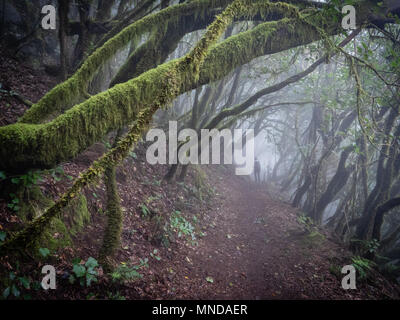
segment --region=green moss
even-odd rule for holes
[[[213,26],[209,28],[209,34],[218,34],[214,39],[204,38],[190,54],[180,59],[168,62],[148,71],[136,78],[91,97],[84,102],[72,108],[49,123],[36,125],[20,123],[0,128],[0,167],[8,171],[18,171],[22,167],[38,167],[43,168],[52,167],[59,162],[71,159],[109,132],[132,123],[136,118],[139,110],[149,105],[157,103],[155,99],[158,95],[159,88],[163,87],[167,74],[173,69],[175,65],[179,65],[180,93],[184,92],[205,83],[221,78],[237,66],[250,61],[254,57],[270,52],[279,51],[282,47],[282,43],[272,40],[279,35],[285,36],[288,32],[287,25],[292,20],[284,19],[278,22],[264,23],[252,30],[232,37],[217,45],[213,46],[220,35],[218,27],[226,25],[223,17],[218,19]],[[230,12],[235,15],[254,10],[252,6],[243,7],[239,6]],[[291,35],[292,42],[287,44],[287,48],[303,41],[298,35]],[[311,42],[313,33],[318,38],[316,31],[310,26],[308,36]],[[62,91],[56,95],[63,97]],[[199,77],[193,76],[200,72]],[[191,69],[185,69],[188,65]],[[61,85],[69,87],[65,83]]]
[[[192,80],[198,77],[199,66],[203,61],[210,46],[217,41],[232,19],[235,12],[236,8],[242,1],[236,0],[210,25],[203,37],[191,52],[181,59],[163,65],[164,74],[157,73],[158,77],[151,79],[148,74],[156,76],[153,72],[149,72],[139,78],[146,77],[144,81],[150,81],[153,86],[156,81],[161,84],[157,91],[158,95],[154,97],[148,107],[138,113],[136,122],[125,137],[117,143],[117,146],[104,155],[76,179],[72,187],[62,195],[60,199],[42,215],[33,220],[26,228],[11,237],[10,239],[0,246],[0,254],[4,254],[12,250],[26,247],[32,245],[42,234],[50,224],[52,220],[58,216],[61,212],[82,190],[86,186],[97,181],[102,175],[107,168],[112,168],[126,158],[130,150],[140,138],[145,128],[147,128],[155,112],[162,107],[170,103],[179,93],[183,83],[191,74]],[[127,84],[121,84],[112,89],[117,90]],[[143,95],[147,91],[140,91],[140,99],[143,99]],[[130,86],[135,85],[135,79],[129,82]],[[97,98],[95,96],[88,100]],[[73,127],[73,122],[69,124]],[[51,140],[51,135],[47,137]],[[129,99],[129,96],[124,99]],[[78,106],[72,109],[79,108]],[[89,123],[85,125],[88,127]]]
[[[86,224],[89,223],[91,216],[87,206],[87,201],[85,196],[81,194],[77,199],[73,200],[69,206],[63,210],[63,220],[67,226],[69,235],[74,236],[81,231]]]
[[[44,196],[42,192],[38,186],[34,185],[27,187],[20,185],[18,185],[16,190],[14,190],[15,198],[19,199],[19,204],[20,208],[17,212],[17,216],[25,223],[27,223],[33,219],[37,214],[38,211],[46,209],[55,203],[50,199]]]
[[[55,217],[41,235],[36,248],[44,247],[52,251],[72,245],[72,236],[77,235],[90,220],[90,213],[87,207],[87,201],[85,195],[81,195],[72,201],[62,212],[61,217]],[[48,204],[52,205],[55,203],[49,200]]]
[[[47,248],[51,251],[56,251],[57,249],[66,247],[72,245],[72,242],[70,234],[68,231],[67,227],[63,221],[59,218],[53,218],[49,225],[41,235],[39,239],[38,243],[36,247],[38,248],[42,247]]]
[[[77,100],[82,100],[87,94],[89,84],[99,69],[104,64],[117,53],[117,51],[133,41],[138,41],[141,35],[154,29],[154,26],[159,26],[158,31],[165,30],[169,21],[176,22],[176,17],[189,12],[193,12],[206,9],[213,5],[225,4],[230,1],[198,0],[190,3],[172,6],[155,14],[148,15],[127,27],[115,36],[110,39],[101,47],[88,57],[76,73],[64,82],[58,85],[50,91],[37,103],[28,110],[20,120],[20,122],[27,123],[39,123],[46,120],[50,114],[57,112],[62,112],[68,109],[75,104]]]
[[[181,28],[182,18],[189,16],[195,16],[200,12],[200,17],[204,17],[207,10],[209,15],[214,8],[219,8],[228,5],[230,1],[226,0],[198,0],[188,3],[180,4],[169,7],[157,13],[146,16],[127,27],[106,42],[86,59],[83,64],[74,75],[64,82],[58,85],[50,91],[37,103],[30,108],[19,121],[23,123],[40,123],[48,119],[51,114],[61,113],[70,108],[75,104],[87,97],[87,93],[90,81],[93,79],[99,69],[121,49],[131,42],[137,42],[144,33],[150,32],[161,41],[170,27],[177,29]],[[288,17],[297,15],[298,10],[295,6],[284,3],[273,3],[262,1],[243,1],[234,8],[233,16],[230,19],[242,17],[250,18],[260,14],[264,19],[271,15],[290,16]],[[150,67],[154,67],[159,62],[159,58],[158,54],[151,64],[145,63]],[[148,70],[144,67],[138,68],[142,71]]]
[[[120,238],[122,230],[123,213],[120,204],[120,200],[117,189],[116,176],[116,171],[115,166],[107,169],[105,173],[105,182],[107,193],[107,223],[103,239],[103,243],[99,253],[99,260],[106,268],[110,269],[111,267],[109,264],[108,258],[113,256],[117,248],[120,244]]]

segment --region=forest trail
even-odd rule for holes
[[[297,221],[295,209],[288,205],[269,196],[265,186],[260,186],[239,177],[224,177],[224,182],[219,187],[223,199],[221,205],[216,209],[216,214],[210,228],[198,249],[188,257],[193,261],[189,274],[202,282],[210,276],[214,281],[190,293],[186,298],[211,299],[299,299],[331,297],[335,294],[345,294],[336,277],[329,272],[330,261],[343,250],[320,234],[314,239],[307,236]]]
[[[179,271],[173,282],[174,292],[167,298],[186,299],[351,299],[385,297],[391,297],[390,292],[364,284],[356,290],[343,290],[341,286],[342,274],[331,270],[340,270],[342,266],[349,263],[351,254],[345,249],[331,240],[328,233],[320,230],[311,234],[305,231],[297,220],[296,209],[270,195],[267,191],[265,185],[257,185],[247,179],[230,175],[225,175],[213,178],[216,182],[217,197],[219,205],[213,209],[208,221],[207,235],[200,240],[198,246],[190,250],[180,259],[174,259],[173,268]],[[157,295],[149,294],[153,298],[160,297]]]

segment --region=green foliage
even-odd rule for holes
[[[6,241],[5,240],[7,235],[6,232],[2,231],[0,231],[0,242]]]
[[[170,225],[171,229],[177,233],[179,238],[180,237],[184,236],[189,237],[193,240],[196,240],[196,238],[193,225],[184,217],[180,211],[176,210],[171,214],[170,221]]]
[[[143,277],[139,272],[140,269],[149,267],[148,266],[148,260],[146,257],[144,260],[140,259],[140,263],[137,265],[132,266],[128,266],[124,263],[119,266],[110,274],[113,282],[120,282],[122,283],[126,281],[134,281],[142,278]]]
[[[314,232],[316,227],[314,221],[309,217],[303,214],[297,218],[297,220],[308,233]]]
[[[14,272],[10,272],[9,276],[6,282],[7,287],[3,290],[2,296],[5,300],[6,299],[11,295],[15,297],[15,298],[19,298],[21,294],[21,290],[26,289],[30,289],[30,279],[24,276],[22,277],[18,277]]]
[[[359,251],[360,250],[362,254],[369,253],[376,253],[380,245],[379,241],[376,239],[368,240],[352,239],[351,242],[353,242],[358,243],[359,247]]]
[[[61,181],[63,177],[67,177],[70,180],[74,179],[71,177],[73,176],[67,175],[65,173],[63,167],[59,166],[53,169],[47,170],[47,171],[51,176],[55,182],[57,182]]]
[[[48,257],[50,254],[50,250],[47,248],[39,248],[39,254],[44,258]]]
[[[42,176],[43,172],[39,170],[30,170],[25,174],[14,177],[11,178],[11,183],[19,186],[23,188],[23,189],[27,189],[31,190],[31,188],[44,178]],[[21,199],[14,193],[10,193],[9,195],[12,201],[7,204],[8,208],[9,208],[15,212],[18,212],[21,208],[21,203],[22,199]]]
[[[339,279],[342,277],[341,270],[341,269],[338,265],[334,264],[331,264],[329,267],[329,269],[330,273],[334,275]]]
[[[149,197],[145,200],[146,204],[149,204],[162,198],[161,197],[160,195],[159,195],[155,195],[157,196],[151,196]]]
[[[42,180],[42,171],[40,170],[30,170],[25,174],[15,177],[11,178],[11,182],[14,184],[22,185],[29,188],[30,187],[37,184],[38,182]]]
[[[150,211],[148,207],[144,204],[141,204],[140,206],[142,214],[142,217],[145,218],[149,216],[150,215]]]
[[[158,261],[162,260],[161,259],[160,255],[159,257],[158,254],[158,249],[154,249],[153,252],[150,253],[150,256]]]
[[[92,282],[97,282],[98,273],[97,269],[99,265],[96,259],[89,257],[85,264],[81,264],[79,259],[74,259],[73,263],[73,267],[72,272],[74,273],[70,275],[69,280],[72,285],[76,280],[78,280],[81,286],[89,287]]]
[[[107,295],[110,300],[126,300],[125,296],[121,295],[119,291],[118,290],[115,294],[111,292],[107,292],[109,293]]]
[[[7,207],[14,211],[14,212],[18,212],[20,209],[20,201],[18,197],[13,193],[10,193],[11,202],[7,204]]]
[[[363,258],[359,256],[355,256],[350,260],[352,260],[352,264],[357,271],[361,280],[365,280],[368,276],[373,267],[377,265],[372,261],[365,258]]]

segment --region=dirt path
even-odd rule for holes
[[[224,198],[220,208],[216,208],[217,213],[206,238],[203,239],[204,243],[194,255],[193,260],[197,274],[203,278],[210,277],[214,279],[214,290],[208,290],[193,297],[204,299],[262,299],[285,298],[305,298],[309,297],[304,291],[302,283],[310,281],[317,282],[319,279],[307,279],[311,270],[313,274],[329,273],[329,270],[319,270],[324,267],[319,260],[318,267],[312,267],[316,262],[309,258],[306,247],[302,248],[293,240],[293,234],[302,232],[296,221],[294,209],[289,206],[271,199],[263,188],[254,184],[233,177],[229,183],[225,182],[222,186]],[[304,268],[310,269],[304,272]]]
[[[297,221],[295,209],[281,201],[273,200],[262,186],[258,186],[239,177],[225,176],[219,183],[218,187],[221,206],[215,208],[214,214],[208,217],[209,225],[206,236],[201,240],[197,249],[190,250],[184,262],[186,266],[181,276],[182,294],[178,288],[175,298],[198,299],[352,299],[377,297],[379,290],[367,285],[367,290],[361,286],[359,290],[346,291],[341,288],[341,279],[331,273],[333,265],[342,266],[349,253],[320,233],[313,237],[308,236]],[[212,278],[213,282],[207,280]]]

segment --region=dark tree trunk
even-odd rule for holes
[[[58,8],[60,23],[59,30],[60,52],[60,66],[62,79],[64,80],[68,77],[68,73],[69,67],[67,53],[67,29],[69,21],[68,22],[69,4],[70,0],[59,0],[59,8]]]

